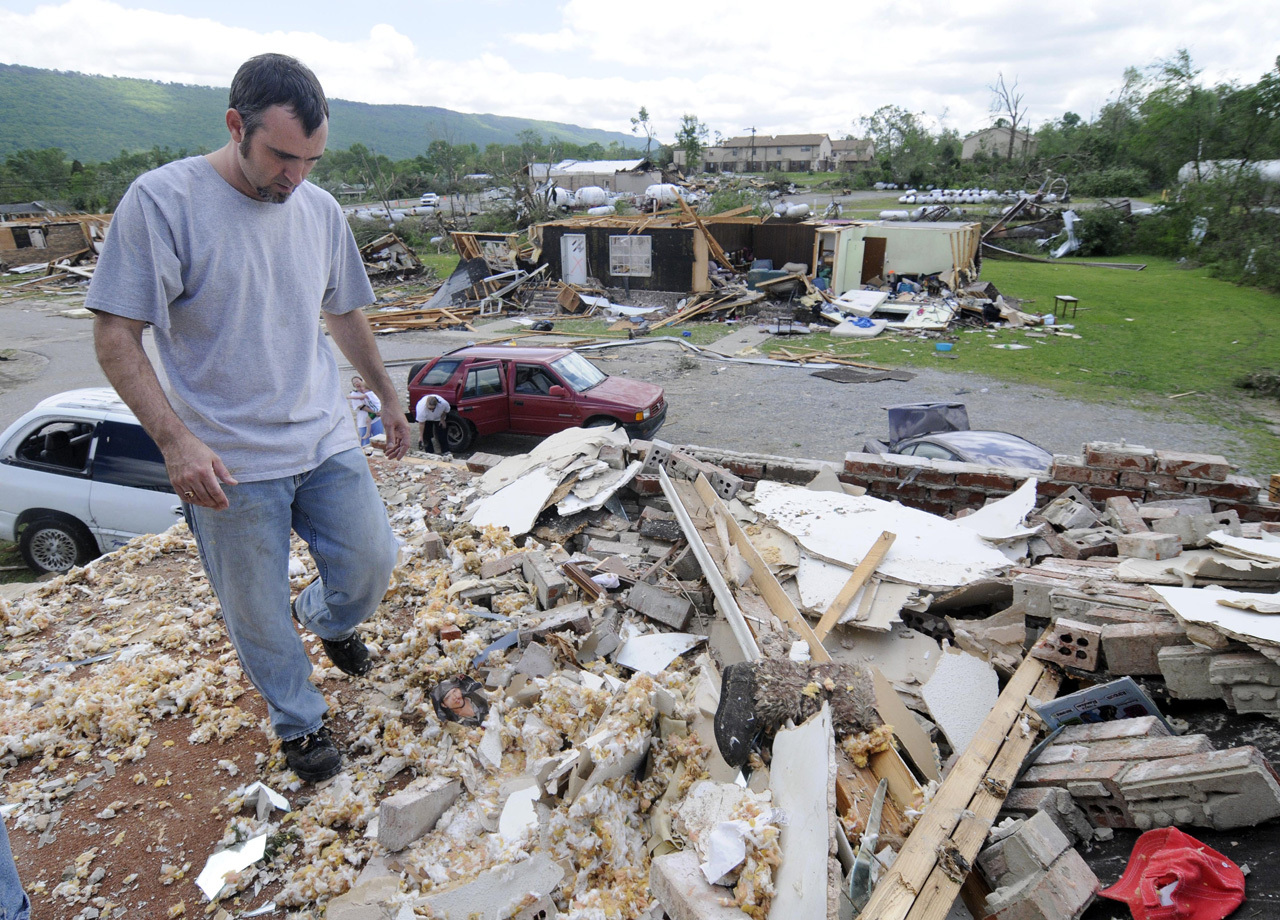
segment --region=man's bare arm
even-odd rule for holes
[[[165,459],[167,472],[176,492],[190,503],[221,510],[230,506],[220,483],[236,484],[219,457],[187,428],[172,409],[153,367],[142,346],[143,322],[98,311],[95,315],[94,332],[97,359],[109,381],[159,447]]]
[[[342,314],[324,314],[327,329],[340,350],[379,397],[382,403],[381,416],[386,436],[385,454],[392,459],[401,459],[409,450],[411,433],[402,404],[386,370],[364,313],[359,309]]]

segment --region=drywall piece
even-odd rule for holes
[[[475,527],[494,526],[507,528],[513,536],[523,535],[532,528],[537,517],[560,483],[563,474],[540,466],[495,493],[479,501],[474,505],[470,521]]]
[[[782,858],[775,875],[776,892],[768,914],[769,920],[825,920],[828,916],[828,853],[834,837],[835,779],[836,775],[834,737],[829,706],[825,703],[820,711],[800,726],[779,731],[773,741],[770,785],[775,806],[788,815],[788,823],[782,827],[779,840]]]
[[[1235,536],[1224,530],[1215,530],[1207,536],[1213,543],[1234,554],[1249,558],[1259,559],[1269,562],[1280,562],[1280,537],[1264,533],[1261,538],[1247,538]]]
[[[1271,645],[1280,645],[1280,617],[1224,605],[1223,601],[1241,602],[1248,601],[1264,604],[1275,604],[1276,595],[1239,592],[1213,586],[1202,589],[1195,589],[1152,586],[1152,591],[1184,622],[1207,626],[1231,638],[1246,642],[1260,642]]]
[[[929,679],[941,658],[941,650],[937,641],[902,624],[896,624],[888,633],[874,632],[854,627],[838,626],[824,643],[835,660],[857,666],[876,665],[892,683],[923,683]]]
[[[595,428],[570,428],[547,437],[528,453],[509,457],[485,472],[477,485],[483,494],[491,495],[524,476],[535,468],[545,464],[562,471],[584,456],[594,460],[602,447],[609,445],[625,448],[631,441],[624,431],[617,429]]]
[[[875,692],[877,712],[886,723],[892,726],[895,734],[917,768],[926,780],[942,781],[937,749],[911,712],[883,673],[874,665],[869,668],[872,676]]]
[[[1185,550],[1180,556],[1166,560],[1122,559],[1115,572],[1116,579],[1125,582],[1147,584],[1164,584],[1187,587],[1197,578],[1209,580],[1257,581],[1261,583],[1280,583],[1280,561],[1268,562],[1257,559],[1236,557],[1211,549]]]
[[[737,907],[725,906],[721,901],[731,894],[728,889],[708,884],[700,868],[698,854],[691,849],[656,857],[651,861],[650,886],[652,893],[672,920],[749,920],[749,915]]]
[[[659,633],[628,638],[616,658],[616,663],[620,666],[650,675],[658,675],[677,658],[708,639],[704,636],[682,633]]]
[[[997,674],[990,664],[984,660],[960,651],[947,651],[942,655],[932,675],[922,688],[922,694],[933,719],[942,730],[956,753],[963,753],[995,706],[1000,692]]]
[[[519,843],[525,838],[531,829],[537,825],[537,815],[535,805],[542,793],[533,777],[526,777],[521,781],[525,784],[510,793],[503,807],[499,820],[499,832],[506,841],[513,843]]]
[[[470,920],[477,917],[486,920],[505,920],[526,904],[529,898],[542,898],[553,892],[563,881],[564,869],[544,852],[538,852],[530,860],[498,866],[470,879],[437,889],[416,901],[417,905],[428,907],[438,920]]]
[[[1029,477],[1015,492],[983,507],[971,514],[959,519],[955,523],[980,535],[985,539],[994,543],[1005,543],[1028,538],[1036,534],[1037,528],[1028,528],[1023,521],[1035,506],[1037,480]]]
[[[556,507],[558,513],[563,517],[586,510],[596,510],[602,508],[617,492],[637,475],[642,465],[641,461],[635,461],[622,470],[609,469],[588,479],[580,479],[574,486],[572,492],[558,503]]]
[[[760,555],[776,575],[790,574],[801,564],[802,552],[795,539],[778,528],[767,525],[752,525],[745,529],[752,544]],[[735,499],[736,504],[742,504]]]
[[[264,858],[268,834],[264,833],[238,845],[218,851],[209,857],[204,868],[196,879],[196,883],[208,899],[212,900],[224,886],[227,876],[245,869]]]
[[[398,876],[381,876],[367,881],[359,881],[345,893],[329,901],[325,908],[325,920],[393,920],[399,912],[399,905],[394,901],[400,893],[400,881]]]
[[[852,496],[810,492],[805,488],[761,480],[755,491],[754,509],[794,537],[812,554],[852,568],[867,554],[882,532],[895,533],[896,540],[877,571],[886,578],[917,585],[951,587],[967,584],[1006,571],[1011,562],[972,530],[937,516],[867,496]]]

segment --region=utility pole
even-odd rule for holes
[[[748,167],[747,171],[751,171],[751,168],[755,161],[755,138],[757,129],[753,126],[745,130],[750,130],[751,137],[750,158],[748,162]]]

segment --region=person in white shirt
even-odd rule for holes
[[[421,448],[442,454],[446,452],[448,446],[446,428],[444,420],[451,407],[447,400],[435,395],[431,394],[420,399],[415,409],[415,420],[422,424],[421,437]]]
[[[377,394],[368,387],[360,376],[354,376],[351,381],[353,389],[347,396],[347,400],[351,407],[355,420],[358,435],[362,446],[369,445],[372,437],[384,434],[380,417],[381,409],[381,401]]]

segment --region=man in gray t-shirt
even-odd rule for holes
[[[361,308],[375,299],[350,231],[334,198],[305,180],[327,145],[328,105],[312,71],[285,55],[265,54],[244,63],[233,80],[226,120],[231,140],[216,152],[171,163],[137,179],[118,206],[85,304],[95,312],[96,353],[107,377],[157,443],[187,516],[245,674],[263,695],[290,767],[305,781],[324,779],[341,770],[342,756],[322,723],[328,707],[309,677],[313,666],[289,615],[320,637],[334,666],[357,676],[371,669],[368,650],[354,630],[375,611],[388,585],[398,549],[347,409],[337,365],[324,329],[382,400],[388,457],[399,460],[409,447],[409,425]],[[321,575],[291,602],[287,572],[291,529],[306,541]],[[149,325],[167,382],[163,388],[141,342]]]

